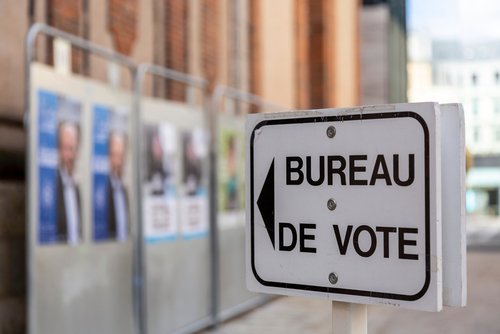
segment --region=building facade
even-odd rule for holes
[[[459,102],[463,104],[465,120],[466,144],[467,150],[473,157],[473,166],[469,169],[467,177],[467,211],[472,214],[500,214],[500,167],[498,163],[500,154],[500,41],[465,43],[453,40],[437,40],[433,41],[415,36],[409,41],[413,59],[408,63],[408,70],[410,79],[409,93],[410,101],[416,102],[420,101]]]
[[[145,62],[155,64],[208,79],[212,90],[219,83],[256,94],[273,103],[288,109],[299,109],[358,105],[360,100],[359,14],[361,2],[348,0],[185,0],[6,0],[0,2],[2,45],[0,49],[0,156],[0,284],[0,332],[21,333],[26,332],[26,284],[24,196],[24,160],[26,139],[23,124],[25,108],[24,91],[25,87],[24,74],[25,36],[30,26],[37,22],[42,22],[126,55],[138,63]],[[126,70],[81,50],[72,48],[69,69],[75,74],[119,85],[131,89],[132,85],[131,76]],[[194,97],[179,83],[148,78],[144,90],[145,94],[184,103]],[[54,65],[55,43],[49,38],[39,37],[36,43],[36,61]]]

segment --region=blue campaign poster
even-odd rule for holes
[[[81,202],[77,163],[79,155],[80,141],[80,120],[81,104],[76,101],[49,91],[39,90],[38,95],[38,187],[39,209],[38,240],[40,244],[49,244],[60,242],[75,245],[82,241]]]
[[[107,181],[109,177],[108,146],[109,125],[110,111],[107,107],[96,105],[93,109],[94,124],[93,129],[93,187],[94,191],[93,202],[93,239],[96,241],[103,241],[110,238],[108,226],[107,187]]]
[[[39,218],[38,239],[40,244],[50,244],[58,241],[57,224],[57,196],[56,181],[58,157],[57,150],[57,121],[58,99],[57,95],[48,91],[40,90],[38,93],[38,144],[39,148],[38,153],[38,160],[39,182],[38,188],[39,208]]]
[[[127,183],[125,177],[128,136],[127,132],[128,126],[128,118],[126,110],[99,105],[94,105],[93,110],[93,193],[93,240],[97,242],[108,241],[126,241],[130,233],[130,218]]]

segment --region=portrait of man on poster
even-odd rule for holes
[[[80,130],[79,126],[76,122],[66,121],[61,121],[58,126],[57,132],[58,150],[58,155],[59,159],[58,163],[56,187],[57,191],[57,225],[56,223],[57,232],[56,239],[60,242],[65,242],[69,244],[76,244],[81,242],[82,236],[81,211],[81,203],[79,186],[74,177],[76,161],[78,155],[80,142]]]
[[[115,239],[119,241],[126,241],[129,231],[129,208],[127,188],[124,183],[124,169],[126,160],[127,144],[128,139],[126,133],[117,131],[112,131],[109,135],[108,147],[110,171],[107,186],[108,234],[110,239]]]

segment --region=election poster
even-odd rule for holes
[[[39,243],[44,245],[59,243],[74,245],[81,243],[83,239],[82,230],[82,197],[80,191],[80,158],[81,104],[78,100],[46,90],[37,91],[38,99],[38,147],[39,198],[38,239]]]
[[[114,108],[102,105],[93,105],[93,164],[92,168],[93,178],[93,240],[97,242],[106,241],[125,241],[129,238],[131,217],[130,216],[130,185],[126,176],[128,168],[127,164],[129,152],[128,113],[126,109]]]
[[[233,127],[223,127],[220,131],[218,141],[218,149],[219,153],[218,166],[218,199],[219,221],[219,227],[230,227],[244,224],[245,186],[244,163],[244,141],[243,132]]]
[[[181,217],[181,229],[184,238],[193,238],[205,236],[208,231],[208,209],[207,186],[207,178],[205,166],[205,162],[208,155],[208,148],[206,134],[200,127],[192,130],[187,130],[183,132],[181,137],[182,143],[182,193],[180,201]]]
[[[144,238],[147,243],[156,243],[175,240],[179,231],[178,222],[178,212],[177,189],[176,184],[177,178],[178,142],[178,136],[176,128],[172,124],[166,123],[158,124],[146,124],[144,127],[144,142],[143,153],[144,161],[143,203]]]

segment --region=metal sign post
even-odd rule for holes
[[[367,305],[332,301],[332,334],[367,334]]]

